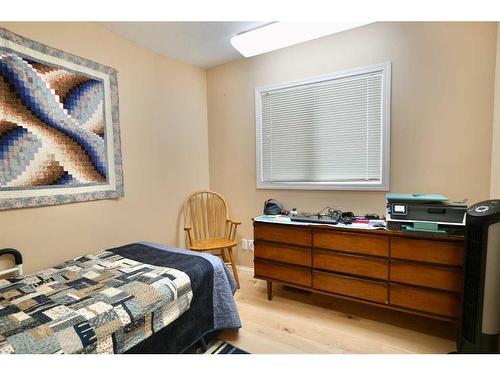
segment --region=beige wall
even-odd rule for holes
[[[230,204],[232,217],[244,222],[240,234],[242,238],[252,238],[251,217],[260,214],[264,200],[271,197],[279,199],[288,207],[295,207],[305,211],[318,210],[328,205],[360,214],[369,212],[384,213],[385,192],[261,190],[255,189],[255,150],[254,87],[388,61],[392,62],[391,140],[391,164],[390,175],[392,192],[438,192],[458,200],[467,198],[472,202],[488,198],[490,187],[491,138],[496,46],[496,23],[378,23],[259,56],[226,64],[209,70],[207,75],[210,172],[210,187],[226,196]],[[252,253],[239,251],[239,263],[252,267]]]
[[[0,23],[4,27],[23,36],[118,69],[121,133],[125,186],[125,195],[124,199],[89,202],[48,207],[0,211],[0,247],[13,247],[21,250],[25,259],[26,271],[41,269],[76,256],[134,241],[149,240],[175,245],[183,244],[184,238],[179,236],[178,216],[183,199],[190,191],[208,187],[208,156],[206,100],[206,71],[154,54],[94,24],[88,23]]]
[[[491,181],[490,198],[500,198],[500,37],[500,27],[497,26],[497,49],[496,64],[495,85],[494,108],[493,130],[492,141],[491,175]]]

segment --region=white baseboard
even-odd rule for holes
[[[235,267],[239,270],[248,272],[252,272],[252,273],[254,272],[254,268],[253,267],[249,267],[238,265]]]

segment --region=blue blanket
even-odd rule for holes
[[[110,250],[127,258],[154,265],[174,268],[186,273],[190,277],[193,296],[190,309],[184,313],[170,325],[131,349],[126,353],[178,353],[187,349],[195,342],[209,333],[232,328],[241,328],[241,323],[233,295],[236,290],[236,283],[229,270],[219,258],[210,254],[174,248],[151,242],[141,242]]]

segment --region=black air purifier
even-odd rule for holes
[[[499,347],[500,317],[500,200],[490,200],[478,203],[468,208],[466,216],[464,287],[461,326],[457,344],[459,353],[498,353]]]

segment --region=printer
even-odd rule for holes
[[[465,217],[467,205],[463,203],[449,202],[448,198],[439,194],[398,194],[390,193],[386,195],[387,202],[386,209],[386,213],[387,229],[411,231],[456,234],[464,234],[465,230]]]

